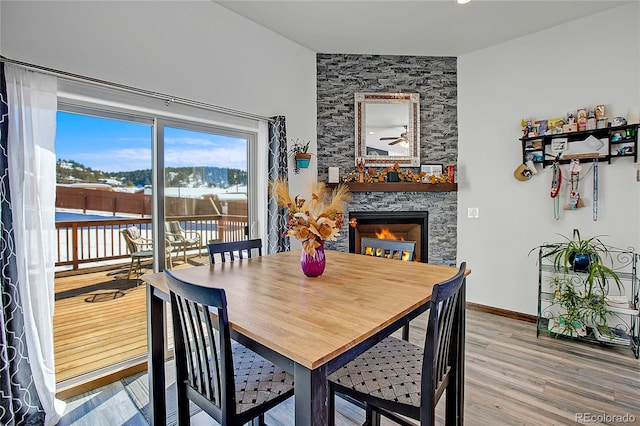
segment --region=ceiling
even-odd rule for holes
[[[459,56],[580,18],[636,1],[598,0],[539,0],[535,1],[503,0],[473,0],[465,5],[459,5],[453,0],[389,1],[314,1],[310,0],[286,1],[215,1],[221,5],[315,52],[322,53],[335,53],[431,56]],[[591,34],[603,29],[588,29]],[[567,40],[561,42],[572,43]]]

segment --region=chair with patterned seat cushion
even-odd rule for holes
[[[361,250],[361,254],[392,259],[407,261],[413,261],[416,244],[415,241],[392,240],[367,237],[363,237],[360,242]],[[409,338],[410,324],[408,323],[402,327],[402,339],[408,342]]]
[[[402,425],[415,425],[402,416],[418,420],[421,425],[435,425],[435,407],[446,390],[446,410],[447,424],[462,424],[464,351],[465,279],[466,264],[462,263],[455,277],[433,286],[425,345],[421,347],[393,337],[388,337],[329,376],[329,425],[334,425],[335,394],[344,395],[366,405],[367,425],[380,425],[380,414]]]
[[[262,256],[262,239],[253,239],[249,240],[244,240],[229,242],[212,242],[207,244],[211,264],[216,264],[216,254],[220,256],[221,262],[225,262],[228,260],[233,261],[236,259],[252,258],[252,251],[256,251],[258,256]]]
[[[264,413],[294,395],[293,376],[242,345],[231,340],[226,295],[223,289],[198,286],[184,281],[165,271],[170,294],[174,335],[174,345],[176,374],[178,425],[190,424],[189,401],[194,403],[222,425],[241,425],[257,419],[260,425],[264,425]]]

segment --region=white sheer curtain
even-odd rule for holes
[[[53,341],[54,279],[55,247],[55,195],[56,190],[55,159],[55,143],[57,100],[57,78],[6,64],[6,80],[9,109],[8,160],[19,286],[22,301],[29,358],[36,388],[42,405],[46,413],[46,425],[54,425],[59,421],[65,404],[55,398],[55,373]]]

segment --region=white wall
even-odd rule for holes
[[[468,301],[534,315],[537,308],[537,269],[535,253],[528,257],[529,250],[546,241],[559,241],[558,233],[570,236],[573,228],[580,229],[582,236],[608,235],[603,241],[614,246],[640,248],[638,212],[639,207],[640,183],[636,182],[632,158],[617,159],[611,164],[600,164],[599,220],[592,221],[592,175],[580,184],[580,192],[588,207],[571,212],[562,211],[560,220],[554,220],[550,190],[550,167],[542,170],[528,182],[517,181],[512,173],[521,161],[521,119],[531,117],[540,119],[562,116],[579,108],[605,104],[608,117],[625,116],[632,107],[640,105],[640,29],[640,4],[634,3],[460,57],[458,63],[459,161],[458,262],[465,261],[472,270],[468,287]],[[479,207],[479,219],[467,219],[468,207]],[[561,202],[567,204],[567,191],[564,187]],[[588,164],[583,164],[583,173],[592,167]],[[566,177],[568,166],[563,166]]]
[[[265,116],[286,115],[288,136],[312,141],[312,152],[316,152],[316,101],[315,53],[276,34],[210,1],[4,1],[0,2],[1,18],[1,54],[10,58],[122,84]],[[312,161],[309,176],[315,176],[316,161]]]

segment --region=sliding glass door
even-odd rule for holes
[[[167,268],[174,269],[204,265],[209,262],[206,244],[211,241],[232,241],[258,237],[254,210],[256,193],[255,158],[257,131],[244,131],[182,120],[169,119],[144,113],[128,113],[103,107],[60,105],[56,145],[57,163],[57,182],[56,219],[58,254],[56,262],[54,333],[56,376],[59,386],[65,388],[117,370],[139,365],[147,359],[146,289],[139,277],[143,274]]]
[[[158,123],[158,142],[163,148],[164,174],[163,196],[166,268],[178,268],[201,265],[209,263],[206,244],[210,242],[243,240],[251,237],[249,201],[250,196],[249,175],[250,147],[255,141],[253,134],[202,125],[172,122],[163,120]]]

